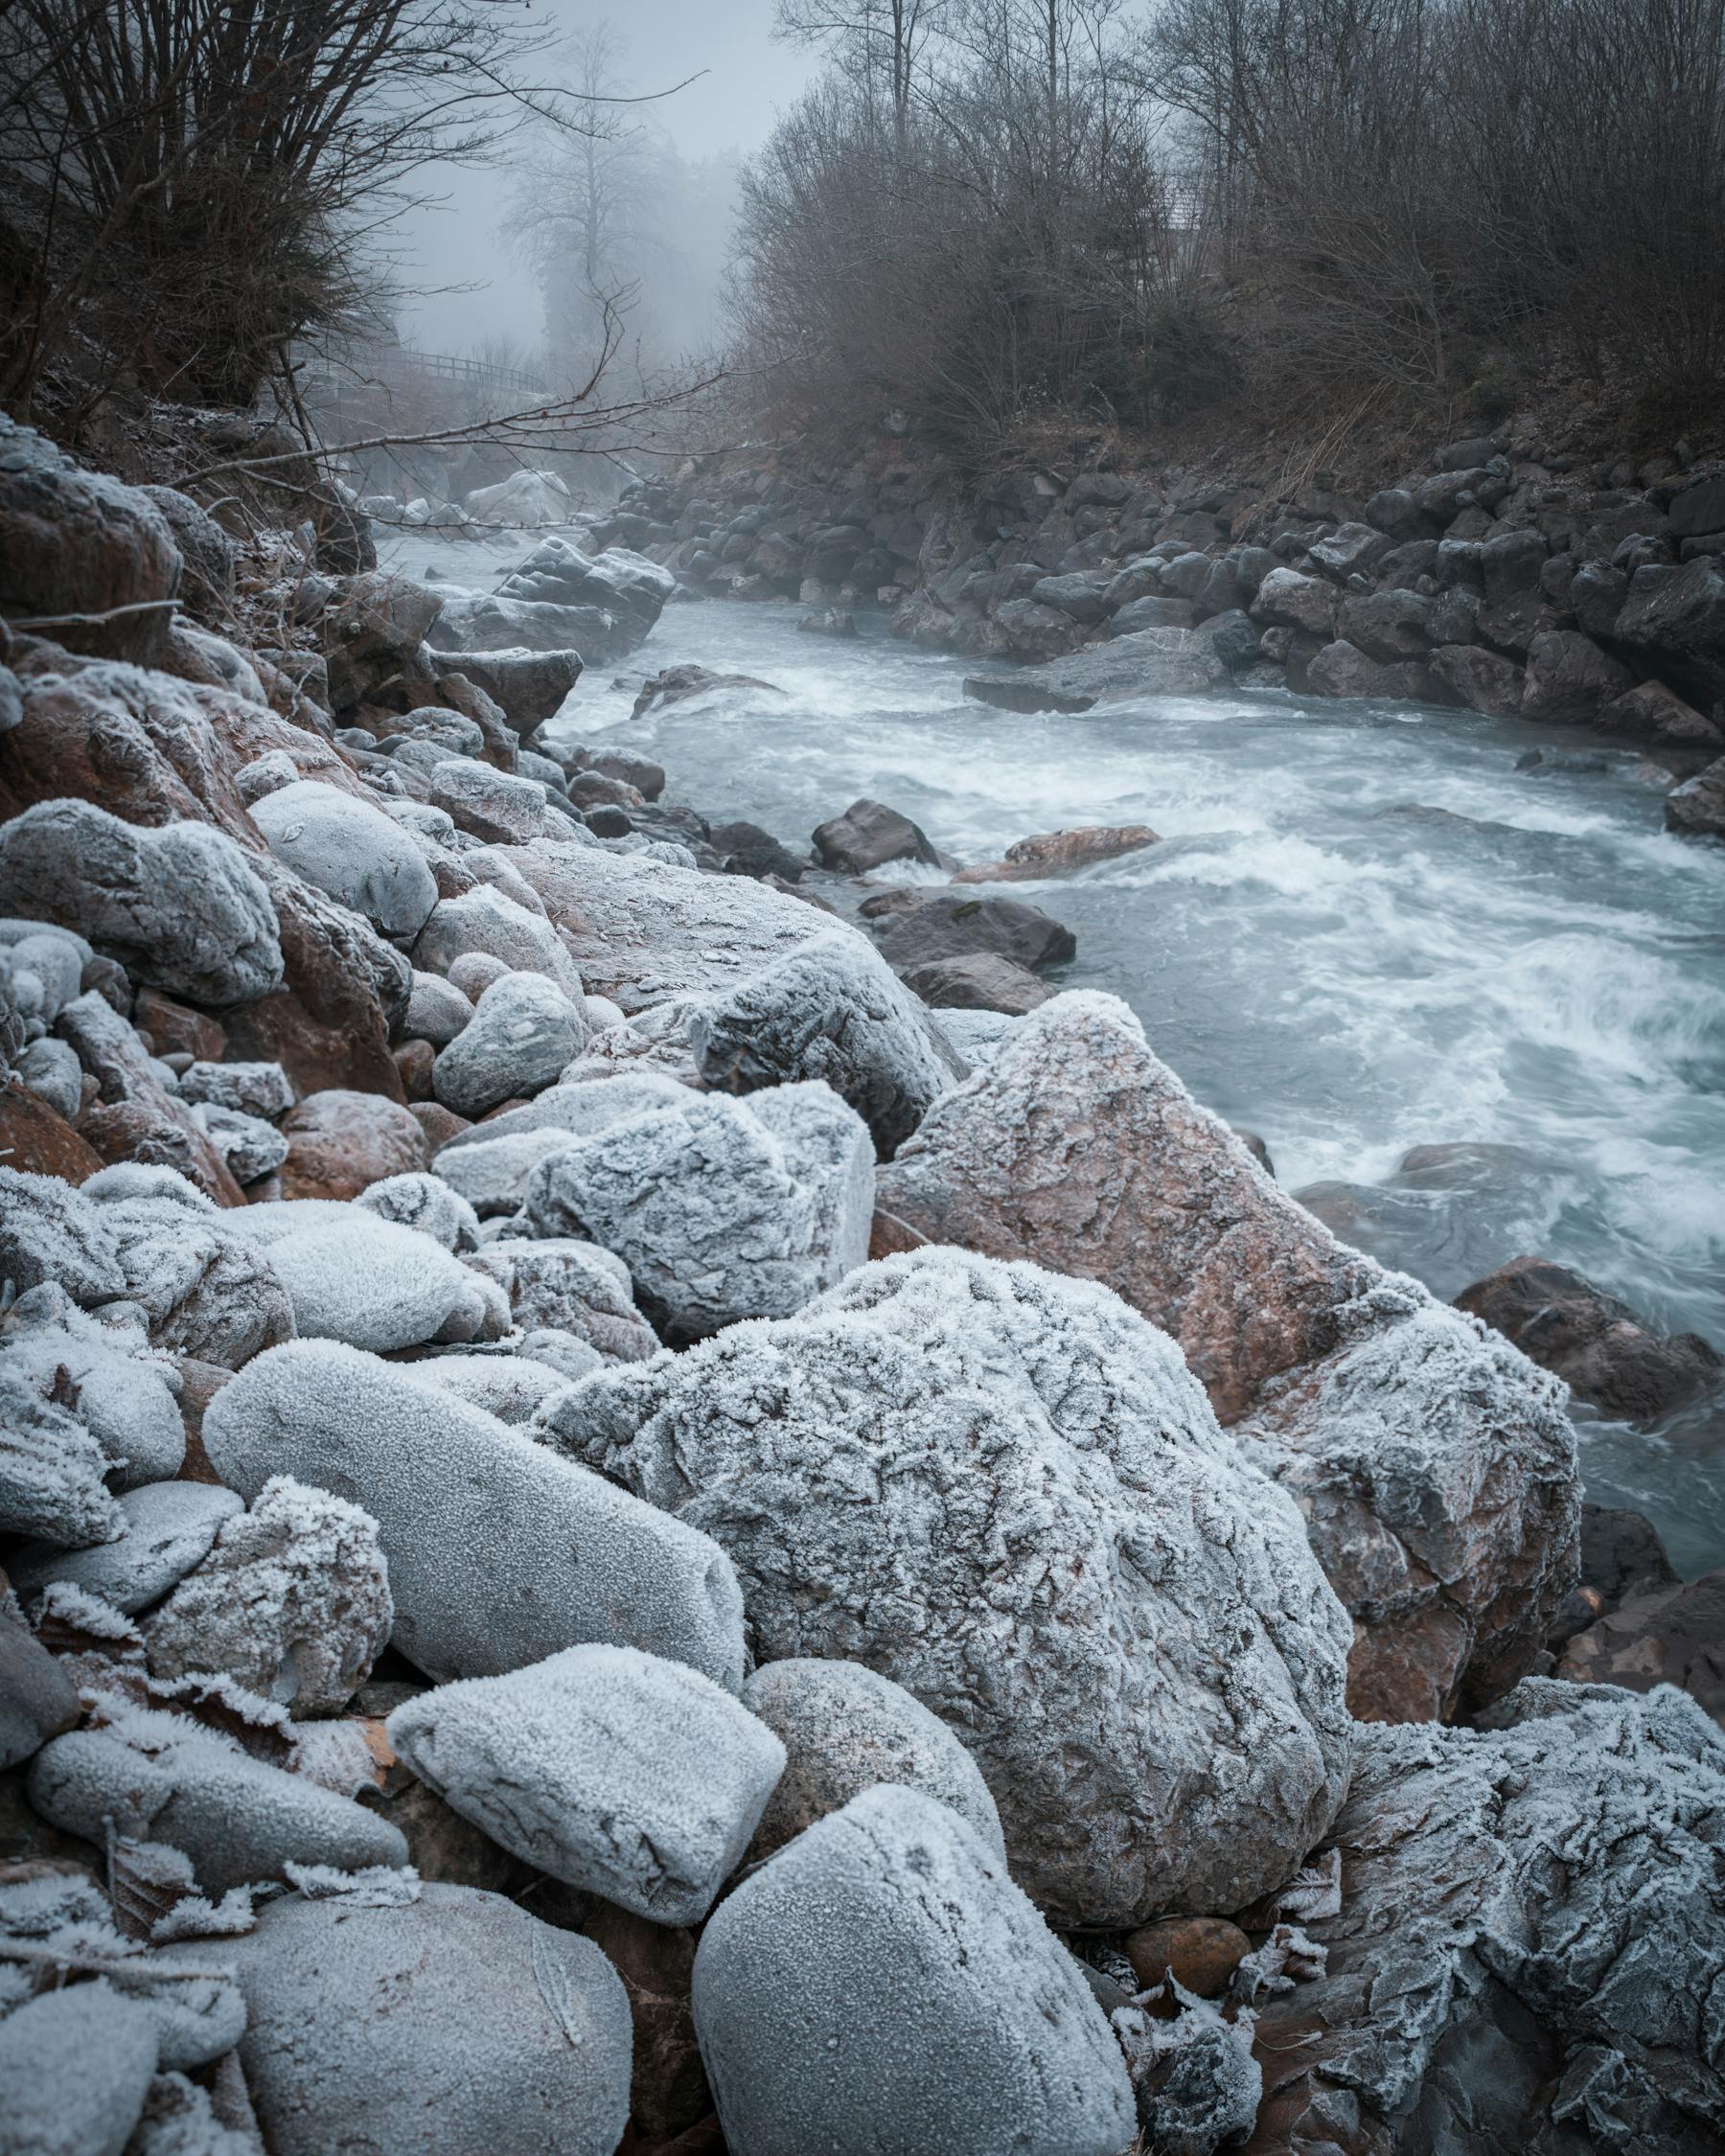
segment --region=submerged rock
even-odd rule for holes
[[[970,2152],[1012,2148],[1029,2156],[1117,2156],[1136,2132],[1135,2107],[1120,2052],[1081,1973],[991,1850],[947,1807],[917,1790],[883,1785],[819,1822],[741,1884],[707,1923],[694,1962],[695,2021],[727,2145],[739,2156],[805,2156],[809,2149]]]
[[[546,1418],[558,1439],[649,1501],[712,1534],[738,1564],[760,1659],[830,1655],[867,1662],[949,1722],[974,1754],[995,1798],[1017,1875],[1058,1922],[1126,1927],[1169,1905],[1231,1908],[1285,1877],[1322,1830],[1345,1787],[1351,1730],[1343,1701],[1349,1625],[1311,1556],[1294,1507],[1222,1433],[1171,1342],[1105,1290],[945,1249],[865,1266],[794,1318],[731,1329],[681,1355],[591,1378]],[[1213,1772],[1219,1747],[1232,1763],[1225,1780]],[[1230,1640],[1225,1672],[1213,1643]]]
[[[940,1101],[877,1182],[878,1220],[889,1249],[916,1237],[1046,1265],[1107,1284],[1174,1336],[1221,1417],[1299,1502],[1313,1546],[1358,1624],[1350,1693],[1358,1713],[1400,1719],[1448,1713],[1459,1701],[1492,1698],[1530,1667],[1574,1577],[1579,1496],[1573,1436],[1552,1382],[1493,1335],[1343,1245],[1282,1193],[1150,1050],[1137,1019],[1115,998],[1086,993],[1062,996],[1023,1020],[985,1068]]]

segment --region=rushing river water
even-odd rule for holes
[[[1351,1239],[1448,1296],[1515,1254],[1539,1253],[1572,1266],[1668,1330],[1695,1330],[1725,1346],[1725,850],[1665,836],[1660,794],[1617,758],[1609,770],[1516,771],[1530,745],[1592,746],[1585,737],[1449,712],[1247,694],[1154,700],[1092,717],[1017,716],[966,701],[961,680],[978,663],[927,654],[868,629],[857,643],[798,634],[799,607],[677,604],[624,667],[595,667],[556,722],[563,742],[608,738],[663,762],[668,794],[718,818],[748,818],[801,847],[815,825],[865,793],[901,809],[960,860],[988,860],[1025,834],[1082,824],[1150,823],[1162,843],[1070,878],[1010,887],[1072,928],[1079,952],[1057,984],[1112,989],[1134,1006],[1158,1052],[1204,1102],[1265,1136],[1284,1188],[1344,1183],[1324,1208]],[[1686,1574],[1725,1563],[1725,1400],[1715,1399],[1650,1434],[1578,1415],[1589,1496],[1646,1511]],[[730,692],[633,722],[629,691],[609,686],[682,660],[762,677],[786,693]],[[1397,1178],[1410,1148],[1462,1143],[1481,1149],[1425,1175]]]

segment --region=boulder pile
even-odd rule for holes
[[[1419,2147],[1700,2151],[1725,2131],[1716,1997],[1725,1979],[1725,1742],[1683,1690],[1602,1683],[1654,1632],[1668,1674],[1705,1691],[1700,1608],[1625,1515],[1582,1515],[1561,1385],[1503,1336],[1336,1241],[1186,1094],[1121,1003],[1041,981],[1072,952],[1060,925],[1005,894],[875,883],[856,925],[722,856],[694,812],[658,808],[664,773],[545,757],[527,738],[580,668],[571,653],[434,650],[439,595],[361,569],[295,587],[307,649],[183,629],[177,592],[199,525],[24,439],[3,477],[0,785],[0,2151],[5,2156],[469,2156],[476,2148],[647,2156],[1122,2156],[1129,2148],[1372,2156]],[[601,597],[547,538],[508,605],[656,613],[665,589],[622,512]],[[864,800],[816,835],[847,874],[939,855],[912,823]],[[1033,836],[971,881],[1006,884],[1156,844],[1145,829]],[[810,543],[837,583],[864,551],[832,527]],[[203,592],[246,577],[204,542]]]

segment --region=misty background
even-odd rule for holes
[[[764,144],[777,117],[817,72],[819,56],[771,37],[775,0],[635,0],[610,7],[594,0],[544,0],[542,12],[564,37],[557,73],[573,86],[586,74],[611,95],[645,97],[684,85],[652,103],[597,108],[612,132],[597,149],[610,172],[594,175],[581,169],[582,144],[530,128],[518,131],[487,167],[448,166],[423,175],[428,201],[403,212],[381,241],[401,287],[395,321],[403,341],[426,352],[548,361],[560,371],[579,366],[581,261],[585,251],[581,211],[589,179],[610,180],[610,240],[632,258],[606,266],[637,284],[625,348],[647,344],[644,362],[663,364],[716,338],[718,287],[733,212],[736,164]]]

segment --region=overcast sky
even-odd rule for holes
[[[542,0],[539,11],[573,32],[607,21],[627,49],[622,62],[636,91],[659,90],[701,71],[705,73],[655,108],[681,152],[693,158],[756,147],[811,73],[812,56],[771,40],[772,0]],[[479,339],[506,335],[532,345],[540,335],[541,320],[534,283],[496,237],[509,180],[506,172],[451,172],[442,188],[443,205],[405,216],[392,239],[404,284],[467,288],[427,292],[402,308],[402,333],[424,350],[461,352]]]

